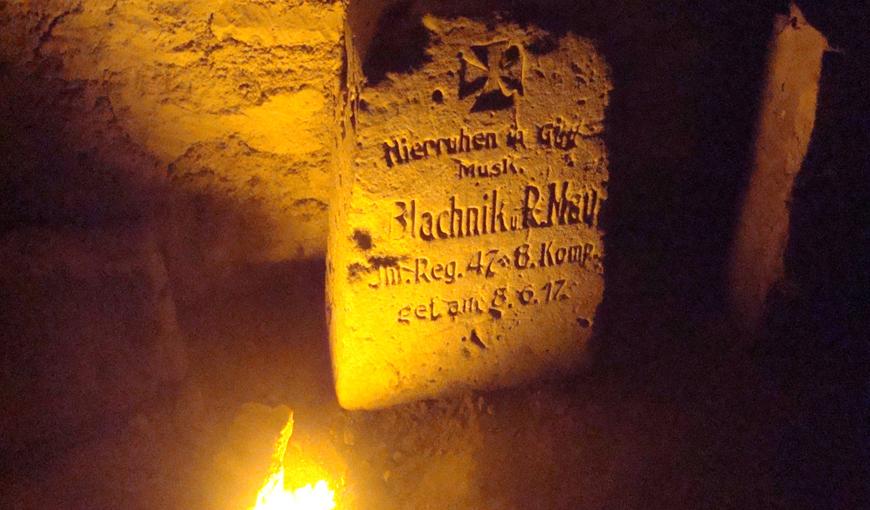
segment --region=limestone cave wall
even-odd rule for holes
[[[343,488],[358,508],[859,508],[866,497],[866,417],[870,150],[868,8],[860,2],[749,0],[502,1],[278,0],[0,0],[0,403],[0,508],[247,508],[289,406],[296,411],[299,446],[311,445],[346,471]],[[341,123],[357,86],[400,79],[423,56],[415,39],[423,14],[438,11],[488,19],[496,12],[515,23],[592,40],[613,74],[602,137],[610,156],[604,298],[599,308],[590,371],[511,390],[475,392],[373,412],[346,412],[335,401],[325,325],[324,256]],[[346,65],[347,44],[356,44],[363,61]]]

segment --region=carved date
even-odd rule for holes
[[[509,286],[499,286],[483,296],[466,296],[449,299],[434,297],[423,303],[405,305],[399,308],[397,314],[397,323],[408,325],[414,321],[423,322],[435,322],[443,319],[454,321],[463,316],[487,314],[494,320],[501,319],[516,304],[522,307],[551,304],[568,300],[572,297],[567,293],[573,282],[563,279],[558,279],[545,282],[540,288],[530,285],[520,288],[513,288]]]

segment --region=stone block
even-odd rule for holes
[[[411,18],[382,25],[371,42],[349,33],[347,101],[328,252],[330,328],[334,373],[339,402],[346,408],[375,408],[438,395],[461,388],[487,389],[518,384],[536,377],[565,373],[584,363],[604,287],[601,212],[607,198],[608,156],[602,137],[610,84],[608,67],[592,41],[571,34],[559,37],[531,23],[523,26],[508,20],[424,14],[415,29]],[[403,52],[385,52],[385,42],[397,38]]]

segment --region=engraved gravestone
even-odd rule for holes
[[[330,227],[329,266],[330,335],[336,389],[340,403],[347,408],[374,408],[442,394],[459,388],[494,388],[520,383],[541,375],[565,372],[583,363],[604,286],[600,212],[606,199],[607,153],[601,137],[610,84],[608,69],[592,42],[570,34],[557,39],[542,29],[501,21],[494,23],[459,17],[425,16],[426,56],[416,68],[358,88],[354,87],[354,48],[349,49],[350,72],[345,136]]]

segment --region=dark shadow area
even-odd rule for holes
[[[149,193],[140,192],[156,187],[160,173],[155,160],[130,143],[116,126],[111,105],[104,93],[83,82],[71,82],[46,76],[25,75],[25,70],[8,65],[0,68],[0,169],[0,233],[23,227],[82,227],[132,224],[141,221],[144,212],[155,206]],[[60,63],[45,63],[49,69],[34,72],[51,76]]]
[[[381,16],[376,33],[362,66],[363,72],[369,85],[374,86],[386,78],[388,73],[409,73],[431,60],[425,51],[429,41],[429,33],[417,16],[411,15],[414,4],[413,0],[407,0],[395,4],[386,9]]]
[[[5,65],[0,76],[0,399],[6,410],[0,418],[0,508],[219,508],[214,495],[231,495],[246,479],[214,479],[235,467],[218,461],[234,419],[241,406],[249,401],[271,406],[290,403],[300,418],[299,435],[304,438],[312,428],[327,430],[339,411],[333,392],[324,314],[324,263],[322,259],[270,262],[257,255],[269,246],[271,233],[259,204],[172,181],[168,169],[134,143],[116,122],[106,91],[94,83],[65,81],[50,70]],[[225,497],[226,508],[243,508]],[[263,445],[268,452],[273,445],[271,436]]]
[[[475,101],[470,111],[473,113],[479,112],[490,111],[503,110],[511,108],[514,104],[514,100],[513,96],[506,96],[497,90],[495,91],[487,92],[480,95]]]
[[[771,483],[777,437],[762,415],[778,415],[778,405],[750,359],[732,351],[738,336],[725,324],[724,275],[739,195],[749,169],[768,41],[778,2],[635,2],[517,3],[520,21],[543,25],[557,34],[572,33],[593,39],[611,67],[614,88],[606,115],[604,138],[610,155],[608,197],[602,221],[605,232],[605,298],[598,312],[594,345],[596,371],[569,388],[543,391],[530,399],[556,418],[524,438],[528,444],[548,444],[547,450],[565,455],[561,470],[582,488],[555,496],[526,483],[514,493],[521,506],[534,506],[535,497],[544,498],[550,508],[771,508],[782,495]],[[545,457],[527,464],[527,472],[547,471]],[[537,481],[558,485],[559,473],[550,471],[550,479]],[[569,405],[547,405],[568,395]],[[502,484],[500,490],[516,487],[515,481]],[[565,442],[541,438],[568,437]],[[581,468],[587,461],[596,468]]]
[[[870,38],[860,22],[870,16],[870,7],[854,2],[798,1],[808,20],[827,37],[830,49],[823,61],[816,120],[807,155],[794,185],[789,240],[785,255],[785,280],[769,297],[763,332],[756,346],[756,356],[786,409],[778,434],[782,448],[778,451],[776,479],[790,508],[860,508],[870,501],[867,482],[870,459],[867,425],[870,415],[870,390],[867,367],[870,362],[868,335],[870,328],[870,230],[870,116]]]
[[[860,508],[868,503],[868,440],[867,425],[870,415],[868,384],[870,313],[870,178],[870,61],[855,40],[835,33],[829,41],[841,51],[826,53],[823,62],[816,121],[806,159],[796,180],[792,203],[785,281],[769,297],[764,333],[756,347],[756,355],[771,381],[775,381],[781,399],[788,404],[781,431],[777,478],[791,508]],[[812,19],[824,29],[831,25],[824,19]]]
[[[750,164],[752,143],[774,8],[773,2],[695,2],[690,5],[637,3],[631,5],[621,4],[607,21],[593,29],[601,30],[601,50],[612,67],[614,86],[607,114],[604,137],[611,156],[609,194],[602,221],[606,232],[606,288],[604,301],[599,309],[601,330],[597,350],[603,363],[620,365],[672,353],[725,347],[707,344],[716,340],[699,336],[696,327],[721,316],[724,306],[724,270],[736,213],[736,204]]]
[[[157,248],[146,219],[152,207],[159,208],[163,197],[158,191],[156,162],[115,129],[111,107],[101,91],[84,83],[49,78],[59,62],[45,62],[46,69],[26,70],[7,64],[0,72],[0,255],[0,316],[2,401],[14,411],[0,418],[0,456],[16,460],[2,463],[3,474],[19,469],[37,471],[48,460],[80,443],[122,426],[140,404],[162,397],[168,386],[178,379],[184,357],[176,351],[178,336],[164,320],[160,292],[167,282],[151,258]]]

